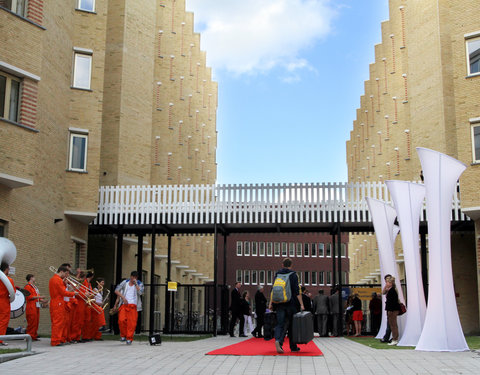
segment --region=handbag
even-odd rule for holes
[[[402,303],[400,301],[399,305],[400,309],[399,307],[399,312],[398,314],[399,316],[405,314],[407,310],[406,306]]]

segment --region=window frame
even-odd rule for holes
[[[86,9],[81,7],[82,0],[77,0],[77,9],[80,10],[93,13],[95,12],[96,5],[96,1],[94,0],[92,0],[92,9]]]
[[[8,6],[4,7],[17,15],[21,17],[26,18],[26,17],[28,13],[28,4],[29,0],[11,0],[11,2],[10,6]],[[19,2],[21,6],[21,10],[19,13],[19,6]]]
[[[252,241],[251,244],[251,256],[258,256],[258,242],[254,241]]]
[[[472,76],[476,76],[480,75],[480,57],[479,55],[479,60],[478,62],[479,66],[479,70],[476,72],[471,73],[471,68],[469,50],[469,43],[473,42],[477,42],[480,43],[480,32],[478,32],[465,36],[465,50],[467,69],[467,75],[468,77]],[[480,48],[478,51],[480,55]]]
[[[288,247],[287,242],[281,242],[281,256],[283,257],[287,257],[288,255]]]
[[[88,154],[88,133],[78,132],[70,130],[69,135],[69,141],[68,162],[68,166],[67,170],[69,171],[76,172],[87,172]],[[84,164],[84,168],[76,168],[72,166],[73,158],[73,152],[74,148],[73,146],[73,142],[76,137],[85,139],[85,143]]]
[[[347,254],[347,247],[346,243],[341,243],[341,248],[340,250],[341,258],[346,258]]]
[[[263,256],[264,258],[265,254],[265,242],[259,242],[258,245],[259,256]]]
[[[326,246],[325,257],[330,258],[332,257],[332,244],[330,243],[326,243]]]
[[[19,77],[15,76],[4,71],[0,71],[0,76],[5,77],[5,85],[3,105],[3,115],[0,115],[0,119],[3,119],[15,123],[19,123],[20,117],[21,101],[22,93],[22,86],[23,79]],[[17,107],[13,119],[11,111],[12,99],[12,81],[18,83],[18,91],[16,97],[16,105]]]
[[[301,243],[296,243],[296,257],[302,257],[303,255],[303,244]]]
[[[312,271],[311,274],[311,285],[312,285],[316,286],[317,284],[317,273],[316,271]]]
[[[236,241],[236,255],[238,256],[242,256],[243,254],[243,241]]]
[[[306,257],[310,257],[310,244],[308,243],[304,243],[303,246],[303,256]]]
[[[272,285],[273,283],[273,279],[274,275],[272,270],[267,270],[266,280],[266,284],[268,285]]]
[[[85,49],[78,48],[74,48],[73,63],[72,86],[72,88],[76,89],[85,90],[91,90],[92,75],[93,57],[93,51]],[[88,57],[89,62],[88,77],[88,87],[83,86],[77,83],[77,57],[81,57],[83,58]]]
[[[479,146],[479,151],[478,160],[476,157],[475,136],[475,128],[479,128],[480,130],[480,119],[479,117],[478,121],[470,121],[471,127],[471,134],[472,154],[472,162],[475,164],[480,164],[480,148]],[[480,137],[480,132],[478,135],[479,139]]]
[[[274,256],[276,257],[280,257],[281,253],[280,243],[279,242],[275,242],[274,245]]]
[[[259,285],[264,285],[266,280],[265,277],[266,277],[265,272],[265,270],[259,270],[258,273],[258,277]]]
[[[251,273],[251,285],[258,285],[258,274],[257,270],[252,270]]]
[[[288,245],[288,250],[289,256],[290,258],[295,257],[295,243],[291,242],[289,242]]]
[[[273,243],[271,242],[267,242],[267,253],[266,251],[267,256],[273,256]]]
[[[8,222],[0,219],[0,237],[7,237],[8,227]]]
[[[243,284],[243,274],[242,270],[237,269],[236,272],[236,282],[239,282]]]
[[[250,256],[250,242],[248,241],[244,241],[244,249],[243,247],[244,252],[243,255],[246,256]]]
[[[317,244],[318,253],[318,257],[325,257],[325,244],[320,242],[320,243]]]
[[[330,271],[326,271],[326,279],[325,281],[326,285],[331,286],[332,284],[332,272]]]
[[[310,246],[310,256],[313,257],[317,257],[317,244],[315,243],[311,243]]]
[[[310,283],[310,273],[309,271],[305,271],[303,272],[304,276],[304,285],[308,285],[309,287]]]
[[[243,280],[244,280],[243,284],[246,285],[250,285],[250,270],[244,270],[243,275]]]
[[[318,285],[325,285],[325,271],[319,271],[318,274]]]

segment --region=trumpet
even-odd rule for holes
[[[101,305],[100,305],[97,304],[98,307],[99,305],[104,311],[107,306],[109,302],[110,294],[110,290],[108,289],[106,289],[106,293],[104,294],[103,295],[104,287],[99,281],[96,281],[98,287],[97,288],[97,293],[100,293],[102,296],[102,300]]]
[[[78,291],[78,295],[88,306],[92,308],[98,313],[103,313],[103,307],[96,304],[95,301],[95,296],[98,292],[90,288],[85,285],[79,280],[73,276],[69,275],[64,279],[67,284],[71,286],[73,290]],[[49,270],[57,274],[57,268],[50,265]]]

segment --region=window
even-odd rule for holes
[[[265,283],[265,272],[264,270],[260,270],[259,273],[259,283],[260,285],[264,285]]]
[[[472,126],[472,146],[473,162],[478,163],[480,163],[480,123],[479,123]]]
[[[244,243],[244,254],[245,256],[249,256],[250,254],[250,242],[246,241]]]
[[[242,283],[242,270],[236,270],[236,282],[238,282]]]
[[[7,223],[5,221],[1,220],[0,221],[0,237],[6,237],[7,231]]]
[[[14,122],[18,122],[19,117],[19,113],[20,91],[21,83],[20,79],[0,71],[0,117],[8,120]]]
[[[265,256],[265,242],[260,242],[259,245],[259,255],[261,256]]]
[[[86,171],[87,161],[87,157],[88,135],[86,134],[70,133],[69,152],[69,164],[68,169],[72,171],[79,171],[81,172]]]
[[[276,242],[274,244],[274,255],[276,256],[280,256],[280,243]]]
[[[84,10],[87,11],[94,12],[95,8],[95,0],[78,0],[78,9]]]
[[[327,243],[326,246],[326,257],[331,257],[331,243]]]
[[[312,257],[316,257],[317,255],[317,250],[316,243],[312,243],[311,246],[311,255]]]
[[[346,271],[342,271],[341,274],[341,282],[343,285],[347,284],[347,273]]]
[[[81,268],[80,261],[81,254],[81,250],[82,246],[81,243],[75,242],[75,256],[74,269],[76,269]]]
[[[297,250],[297,257],[301,257],[302,255],[303,250],[302,247],[302,243],[298,243],[296,244]]]
[[[345,243],[341,243],[341,257],[344,258],[346,257],[346,245]]]
[[[272,285],[273,279],[273,271],[269,270],[267,272],[267,283],[268,285]]]
[[[294,257],[295,255],[295,243],[289,243],[289,255],[290,257]]]
[[[258,254],[258,243],[256,242],[252,242],[252,256],[257,256]]]
[[[331,275],[332,277],[331,271],[326,271],[326,284],[328,285],[332,285],[332,284]]]
[[[325,285],[324,276],[324,271],[320,271],[319,273],[318,271],[318,277],[319,275],[318,281],[319,285]]]
[[[245,285],[250,284],[250,272],[249,270],[245,270],[244,273],[244,282],[243,282]]]
[[[271,256],[273,255],[272,250],[273,252],[273,244],[272,242],[268,242],[267,245],[267,256]]]
[[[75,52],[74,57],[74,63],[73,86],[75,88],[86,89],[90,89],[91,77],[92,53],[83,53]]]
[[[25,17],[27,13],[28,4],[28,0],[5,0],[7,1],[0,2],[0,4],[15,13],[23,17]]]
[[[307,257],[309,256],[309,245],[310,244],[306,243],[304,245],[304,256]]]
[[[324,250],[325,246],[324,243],[318,243],[318,256],[320,257],[324,257]]]
[[[311,272],[311,285],[317,285],[317,272]]]
[[[480,74],[480,36],[466,41],[467,49],[468,75]]]
[[[310,273],[307,271],[305,271],[304,274],[304,284],[306,285],[310,285]]]
[[[299,286],[302,285],[302,278],[303,272],[299,271],[297,271],[297,274]]]
[[[258,284],[257,277],[258,274],[256,270],[252,270],[254,271],[251,271],[251,283],[252,285],[256,285]]]
[[[242,241],[237,241],[236,244],[236,252],[237,256],[242,256],[242,251],[243,245]]]
[[[286,242],[282,242],[282,257],[286,257],[287,255],[287,244]]]

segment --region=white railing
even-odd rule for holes
[[[371,221],[365,197],[370,197],[392,203],[385,183],[380,182],[359,183],[274,184],[235,185],[173,185],[151,186],[101,186],[99,192],[99,200],[98,215],[93,225],[140,224],[210,224],[216,223],[229,224],[308,223],[333,223],[338,222],[367,223]],[[452,201],[452,220],[457,221],[469,220],[461,211],[459,197],[456,193]],[[420,220],[425,220],[425,209]]]

